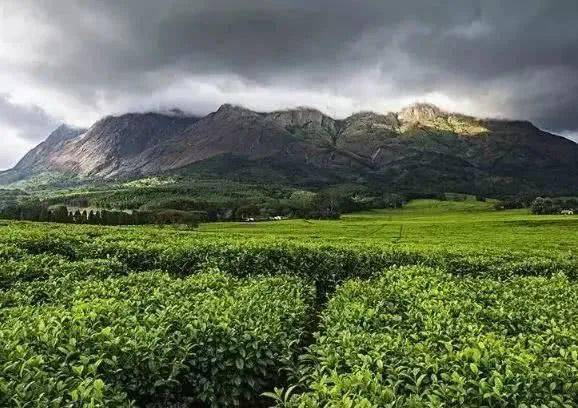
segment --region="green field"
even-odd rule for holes
[[[528,209],[501,211],[494,211],[492,202],[457,201],[414,200],[402,209],[377,210],[345,215],[339,221],[293,220],[257,223],[216,223],[202,225],[199,231],[203,233],[219,234],[223,233],[228,236],[259,237],[268,236],[287,239],[328,242],[349,242],[378,244],[382,245],[399,244],[417,245],[427,247],[456,247],[507,250],[537,250],[561,252],[578,250],[578,217],[558,216],[538,216],[530,214]]]
[[[253,406],[306,407],[578,407],[578,216],[534,216],[526,210],[494,211],[492,202],[415,200],[399,210],[378,210],[347,215],[332,221],[289,220],[252,223],[210,223],[195,229],[172,227],[112,227],[15,222],[0,222],[0,407],[204,407]]]

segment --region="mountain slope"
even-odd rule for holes
[[[47,139],[31,150],[16,164],[14,168],[5,172],[0,172],[0,184],[6,184],[31,177],[46,170],[46,159],[51,156],[60,154],[60,153],[67,141],[74,139],[86,132],[86,129],[71,127],[66,125],[62,125],[49,135]]]
[[[523,190],[566,193],[576,192],[578,183],[578,145],[571,141],[540,130],[528,122],[481,119],[445,112],[432,105],[416,104],[396,113],[381,114],[370,112],[358,113],[342,120],[335,120],[314,109],[302,108],[266,113],[257,112],[231,105],[224,105],[217,111],[201,118],[183,115],[133,114],[104,118],[86,131],[63,128],[52,134],[48,140],[26,155],[14,169],[0,174],[0,185],[29,178],[42,172],[73,173],[81,178],[96,179],[131,178],[177,171],[192,174],[213,169],[215,177],[259,177],[266,171],[267,181],[276,177],[297,185],[315,183],[317,177],[320,184],[350,182],[370,184],[379,189],[400,189],[428,192],[437,190],[493,193],[498,194]]]

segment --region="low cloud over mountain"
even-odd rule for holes
[[[485,116],[529,119],[544,129],[571,134],[578,129],[578,53],[578,32],[575,28],[578,11],[574,0],[450,1],[425,2],[420,0],[397,2],[328,0],[306,1],[226,1],[140,0],[85,2],[48,2],[37,0],[4,0],[0,6],[0,135],[14,147],[26,144],[26,140],[40,141],[57,121],[86,127],[104,115],[129,111],[163,110],[178,106],[193,114],[205,115],[225,102],[238,103],[256,110],[272,110],[304,103],[341,118],[359,110],[390,111],[415,101],[430,101],[450,110]],[[1,158],[0,167],[5,167],[17,158]]]
[[[136,179],[152,175],[186,175],[199,178],[241,179],[246,182],[281,183],[302,186],[353,183],[400,191],[418,191],[423,194],[436,191],[455,191],[494,195],[526,192],[574,193],[578,171],[578,145],[564,138],[542,131],[529,122],[482,119],[445,111],[431,104],[415,104],[395,113],[360,112],[342,119],[335,119],[313,108],[300,108],[269,112],[258,112],[227,103],[205,117],[190,116],[178,110],[165,113],[133,113],[103,118],[87,129],[61,126],[42,143],[31,151],[11,170],[0,173],[0,184],[9,185],[91,181]]]

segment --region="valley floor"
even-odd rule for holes
[[[528,209],[495,211],[492,202],[462,201],[414,200],[402,209],[388,210],[377,210],[345,215],[339,220],[288,220],[273,222],[249,223],[214,223],[201,225],[199,232],[203,234],[222,234],[238,238],[245,237],[258,238],[273,237],[299,241],[346,243],[350,242],[383,245],[395,244],[399,245],[420,246],[427,248],[462,248],[466,250],[479,249],[487,250],[538,251],[566,253],[578,251],[578,216],[548,215],[539,216],[531,214]]]

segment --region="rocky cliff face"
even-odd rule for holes
[[[99,121],[80,137],[68,140],[56,154],[51,155],[48,159],[48,167],[76,172],[82,176],[105,178],[138,172],[144,161],[155,161],[155,152],[161,150],[166,143],[183,132],[199,119],[192,117],[186,117],[149,113],[145,114],[128,114],[116,117],[107,117]]]
[[[43,143],[26,155],[14,169],[0,174],[0,184],[24,179],[40,172],[69,172],[79,177],[105,179],[123,177],[137,177],[176,170],[222,156],[238,157],[257,165],[263,160],[283,165],[297,176],[306,167],[329,173],[349,174],[352,181],[386,183],[397,185],[426,183],[446,186],[448,191],[482,183],[487,187],[493,184],[510,185],[513,190],[518,182],[538,189],[568,191],[578,186],[578,145],[572,141],[541,131],[528,122],[505,121],[475,118],[443,111],[433,105],[417,104],[396,113],[381,114],[370,112],[357,113],[343,120],[335,120],[314,109],[304,108],[265,113],[256,112],[232,105],[224,105],[217,111],[201,118],[178,114],[130,114],[102,119],[87,130],[60,127]]]
[[[46,158],[54,154],[58,154],[62,148],[66,141],[73,139],[84,133],[87,129],[76,128],[65,125],[62,125],[49,135],[47,139],[29,152],[19,161],[14,169],[29,170],[42,165]]]
[[[44,172],[52,167],[49,161],[50,157],[60,155],[63,148],[68,141],[75,139],[82,135],[87,129],[71,127],[66,125],[62,125],[51,133],[46,140],[27,153],[16,165],[13,169],[4,172],[0,172],[0,184],[7,184],[32,177],[37,174]]]

